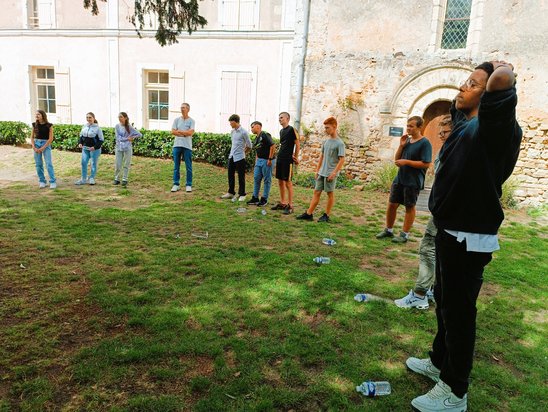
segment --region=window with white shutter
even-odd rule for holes
[[[225,30],[259,30],[259,0],[220,0],[219,8],[221,28]]]

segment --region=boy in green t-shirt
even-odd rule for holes
[[[337,130],[337,120],[333,117],[329,117],[324,122],[325,133],[330,137],[323,144],[320,158],[317,165],[315,177],[316,181],[314,192],[310,205],[307,211],[297,217],[298,220],[305,220],[312,221],[314,211],[319,202],[322,191],[326,192],[328,197],[325,212],[318,220],[318,222],[329,222],[331,211],[335,201],[334,196],[334,190],[336,186],[337,177],[344,163],[345,157],[345,143],[338,137]]]

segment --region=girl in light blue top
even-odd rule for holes
[[[119,116],[118,116],[120,123],[115,126],[116,147],[115,148],[115,168],[114,185],[120,185],[120,174],[122,171],[122,177],[121,182],[123,187],[126,187],[128,183],[128,177],[132,154],[132,143],[135,138],[143,137],[141,136],[143,135],[130,125],[128,115],[124,112],[120,112]]]
[[[74,183],[77,185],[83,185],[87,183],[91,185],[95,185],[95,178],[97,171],[98,162],[101,151],[101,147],[104,141],[104,137],[101,129],[99,126],[94,114],[91,112],[86,113],[86,119],[87,123],[81,129],[78,147],[82,149],[81,166],[81,178]],[[91,171],[88,183],[87,176],[88,163],[91,158]]]

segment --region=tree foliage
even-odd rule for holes
[[[129,16],[129,20],[135,27],[140,38],[141,32],[145,28],[145,19],[148,17],[155,18],[158,22],[158,26],[155,37],[157,42],[162,46],[177,43],[177,36],[185,30],[190,34],[199,27],[203,27],[207,24],[207,20],[199,14],[199,9],[198,0],[134,0],[134,14]],[[109,0],[83,0],[85,9],[91,9],[91,13],[94,15],[99,15],[98,1],[106,2]]]

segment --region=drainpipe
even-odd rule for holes
[[[303,97],[303,90],[305,71],[305,63],[307,51],[307,46],[309,29],[310,11],[311,0],[303,0],[303,16],[304,20],[303,25],[303,31],[301,37],[302,45],[302,58],[297,67],[297,80],[296,87],[297,93],[296,108],[295,121],[294,123],[296,130],[300,131]]]

